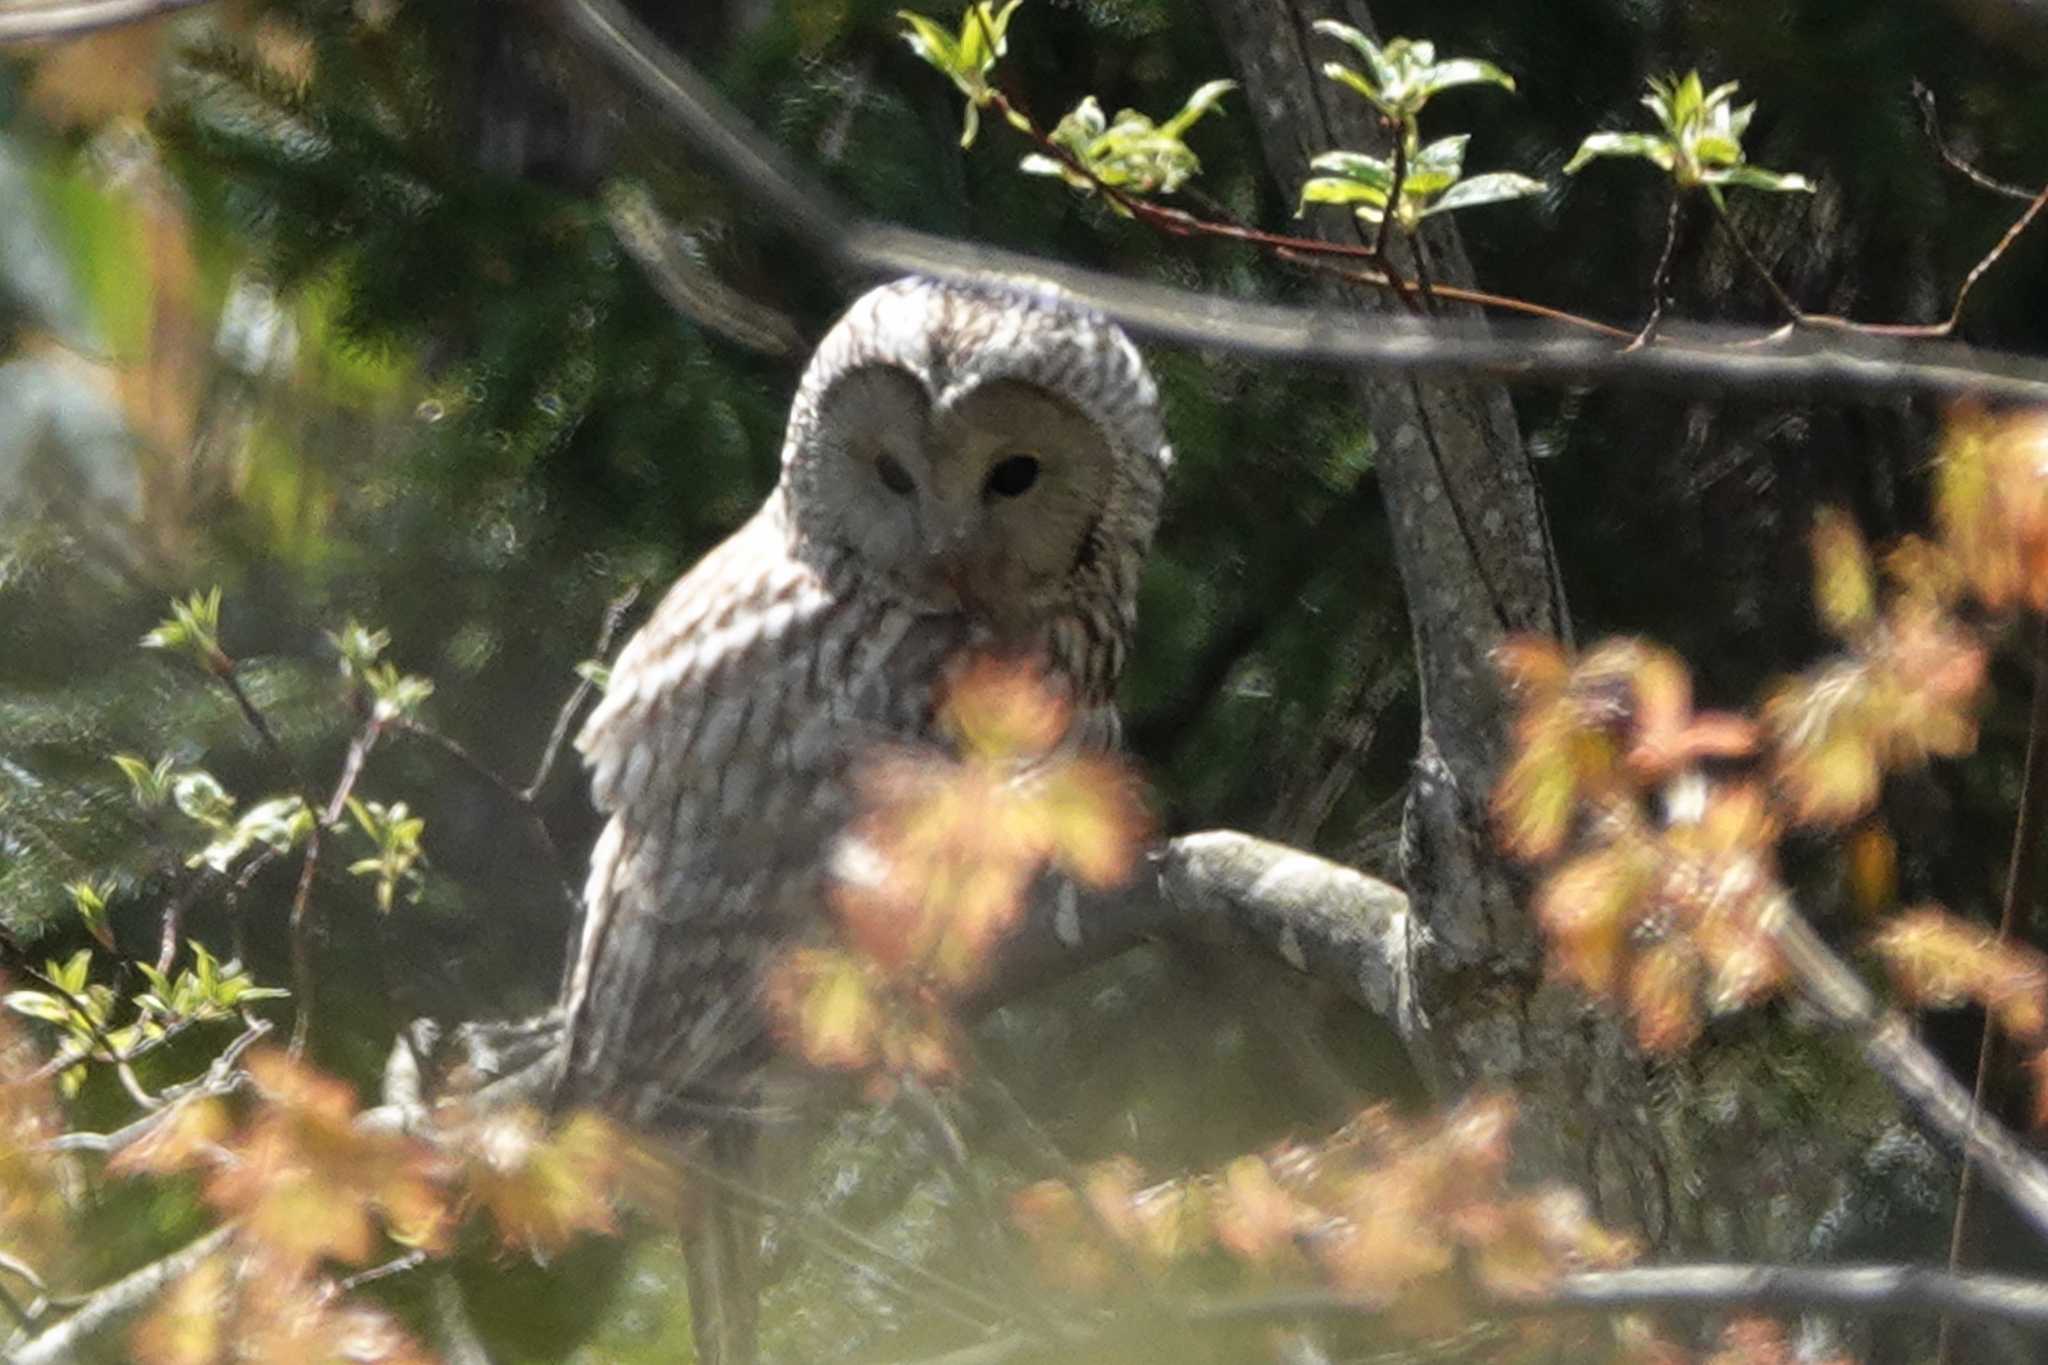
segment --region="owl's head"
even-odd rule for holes
[[[996,290],[912,279],[879,287],[857,301],[821,343],[800,384],[784,445],[783,488],[798,554],[881,583],[916,606],[975,614],[1000,629],[1024,628],[1106,580],[1127,597],[1158,517],[1165,468],[1170,460],[1153,379],[1123,331],[1047,286],[1022,282]]]

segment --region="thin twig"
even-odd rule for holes
[[[2033,198],[2025,210],[2006,231],[1983,258],[1969,271],[1959,289],[1944,331],[1953,330],[1959,322],[1966,299],[1978,281],[2002,256],[2009,247],[2026,229],[2048,204],[2048,186],[2044,186]]]
[[[1014,1321],[1014,1315],[1004,1305],[982,1293],[901,1256],[824,1213],[776,1197],[721,1172],[715,1165],[676,1151],[673,1159],[695,1179],[713,1185],[742,1203],[785,1220],[816,1249],[863,1275],[873,1276],[913,1303],[920,1297],[909,1285],[913,1282],[931,1293],[925,1302],[965,1324],[984,1330],[994,1321]]]
[[[340,774],[327,801],[319,809],[307,835],[306,850],[292,898],[288,920],[294,995],[294,1019],[287,1052],[294,1060],[304,1055],[314,1014],[316,984],[312,952],[313,917],[311,911],[312,892],[322,851],[322,831],[337,824],[363,771],[367,756],[382,735],[386,722],[374,712],[352,739]]]
[[[160,973],[169,973],[175,960],[184,915],[197,900],[200,894],[220,876],[210,868],[202,868],[180,891],[167,902],[162,918],[159,951],[156,967]]]
[[[240,1069],[240,1061],[245,1052],[272,1029],[268,1021],[244,1015],[245,1030],[222,1051],[199,1078],[163,1090],[161,1106],[121,1128],[105,1133],[79,1131],[64,1133],[42,1144],[43,1150],[113,1156],[141,1140],[169,1119],[181,1104],[197,1098],[230,1095],[248,1081],[247,1073]]]
[[[161,1109],[163,1102],[144,1088],[133,1070],[129,1056],[113,1044],[85,1001],[47,973],[31,969],[25,974],[63,998],[77,1019],[85,1023],[101,1052],[85,1054],[85,1059],[101,1061],[112,1065],[122,1086],[139,1107],[149,1110]]]
[[[2022,779],[1996,940],[2005,944],[2014,933],[2021,904],[2032,901],[2032,873],[2048,805],[2048,614],[2039,614],[2035,628],[2033,692]],[[1975,1162],[1965,1155],[1959,1176],[1947,1260],[1948,1269],[1953,1273],[1961,1265],[1975,1190]],[[1987,1011],[1978,1050],[1972,1096],[1972,1135],[1984,1108],[1997,1032],[1995,1016]],[[1953,1318],[1945,1314],[1940,1321],[1935,1365],[1948,1365],[1953,1347]]]
[[[572,915],[581,913],[581,900],[564,871],[566,865],[536,805],[499,773],[457,741],[441,732],[414,721],[400,722],[399,732],[432,744],[496,790],[523,813],[536,845],[555,871],[559,892]]]
[[[1655,341],[1664,308],[1664,301],[1680,225],[1682,197],[1674,186],[1667,209],[1665,232],[1661,252],[1652,276],[1650,313],[1643,327],[1630,344],[1631,351]]]
[[[722,95],[613,0],[556,0],[573,36],[651,101],[713,169],[784,231],[855,275],[909,274],[986,284],[998,276],[1021,289],[1053,285],[1142,337],[1245,355],[1352,368],[1571,384],[1605,381],[1697,391],[1703,387],[1860,393],[1890,401],[1907,392],[2048,403],[2048,370],[2037,359],[1859,333],[1854,349],[1805,345],[1800,350],[1732,350],[1756,335],[1747,329],[1703,328],[1680,344],[1624,350],[1548,325],[1479,327],[1458,319],[1421,320],[1267,304],[1206,294],[1076,268],[1060,262],[867,221],[805,173],[730,107]]]
[[[1933,90],[1916,79],[1911,86],[1922,114],[1923,126],[1929,139],[1944,162],[1978,186],[1994,193],[2025,202],[2035,198],[2038,192],[1993,178],[1957,154],[1941,136]]]
[[[590,678],[580,678],[578,684],[557,714],[552,730],[531,778],[516,794],[523,803],[532,804],[544,786],[566,737],[574,716],[596,688]],[[639,597],[643,585],[635,582],[606,606],[592,656],[601,660],[607,656],[612,639],[622,618]]]
[[[1710,187],[1708,197],[1724,230],[1752,271],[1760,278],[1789,321],[1796,325],[1805,322],[1806,314],[1781,286],[1768,266],[1755,252],[1727,212],[1724,199]]]
[[[393,1259],[345,1277],[334,1284],[335,1294],[347,1294],[373,1282],[407,1273],[423,1264],[427,1259],[427,1253],[415,1248]]]

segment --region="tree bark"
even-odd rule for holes
[[[1668,1199],[1640,1061],[1612,1022],[1541,979],[1538,945],[1514,871],[1495,853],[1486,809],[1506,745],[1506,704],[1488,656],[1504,637],[1513,633],[1566,634],[1568,623],[1550,534],[1508,397],[1499,385],[1436,383],[1358,372],[1349,381],[1369,415],[1421,678],[1423,724],[1404,822],[1402,870],[1417,917],[1427,930],[1414,969],[1419,1004],[1428,1022],[1416,1061],[1435,1089],[1446,1098],[1484,1083],[1512,1087],[1525,1106],[1517,1145],[1530,1174],[1567,1179],[1594,1192],[1606,1216],[1626,1220],[1657,1241],[1668,1224]],[[1376,36],[1366,5],[1335,0],[1209,0],[1247,96],[1277,188],[1290,201],[1309,175],[1309,158],[1332,147],[1385,153],[1389,138],[1369,104],[1321,76],[1322,62],[1344,58],[1344,49],[1310,28],[1317,19],[1338,18]],[[1471,270],[1453,226],[1439,219],[1423,233],[1424,268],[1434,283],[1470,284]],[[1312,224],[1324,238],[1370,245],[1369,230],[1339,209],[1319,209]],[[1349,294],[1346,304],[1385,311],[1402,306],[1385,292]],[[1418,277],[1414,247],[1397,241],[1388,250],[1409,280]]]

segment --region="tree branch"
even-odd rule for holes
[[[1907,1265],[1831,1266],[1701,1263],[1583,1272],[1563,1276],[1548,1292],[1524,1297],[1494,1296],[1489,1304],[1507,1315],[1544,1315],[1581,1311],[1624,1313],[1666,1307],[1708,1310],[1849,1311],[1890,1314],[1903,1310],[1948,1312],[1960,1317],[2030,1326],[2048,1326],[2048,1283],[1996,1275],[1954,1275],[1933,1268]],[[1192,1306],[1191,1315],[1202,1321],[1378,1317],[1385,1306],[1330,1293],[1307,1292],[1264,1296]]]
[[[2037,1327],[2048,1326],[2048,1283],[1994,1275],[1957,1275],[1910,1265],[1824,1266],[1700,1263],[1565,1274],[1547,1291],[1525,1296],[1494,1296],[1486,1301],[1488,1310],[1505,1318],[1587,1313],[1627,1314],[1662,1308],[1722,1313],[1761,1309],[1787,1313],[1820,1311],[1891,1316],[1903,1312],[1944,1312],[1989,1323]],[[1186,1302],[1167,1310],[1177,1322],[1209,1325],[1320,1322],[1378,1322],[1388,1317],[1389,1304],[1324,1289],[1304,1289]],[[1005,1365],[1044,1352],[1042,1340],[1011,1333],[919,1361],[914,1365]],[[1148,1313],[1132,1313],[1075,1342],[1062,1344],[1068,1350],[1159,1331],[1155,1316]]]
[[[0,12],[0,43],[69,37],[164,15],[202,4],[207,0],[75,0],[71,3],[36,3],[10,6]]]
[[[1236,831],[1214,830],[1181,836],[1157,848],[1141,881],[1117,892],[1083,896],[1063,881],[1051,883],[1034,901],[1017,933],[998,950],[995,970],[967,1008],[979,1013],[1153,938],[1252,948],[1338,990],[1413,1042],[1425,1027],[1414,999],[1411,964],[1425,931],[1410,917],[1407,896],[1398,888],[1321,857]]]
[[[1864,981],[1829,948],[1785,897],[1768,914],[1766,923],[1808,999],[1833,1023],[1860,1041],[1867,1062],[1906,1099],[1915,1111],[1968,1158],[2004,1193],[2018,1213],[2039,1232],[2048,1236],[2048,1167],[2026,1150],[2011,1131],[1991,1117],[1978,1114],[1970,1093],[1913,1033],[1910,1019],[1895,1010],[1882,1007]]]
[[[1730,343],[1757,341],[1753,334],[1725,328],[1689,330],[1686,340],[1625,351],[1552,325],[1484,328],[1467,322],[1362,315],[1352,310],[1260,304],[1116,277],[1040,258],[862,220],[734,112],[714,88],[612,0],[558,0],[570,34],[632,84],[695,148],[768,218],[845,270],[860,274],[914,274],[987,283],[992,276],[1050,282],[1144,337],[1259,357],[1388,370],[1567,384],[1603,380],[1697,392],[1700,388],[1829,390],[1891,399],[1905,391],[2048,403],[2048,366],[2025,358],[1889,337],[1843,334],[1785,338],[1773,345],[1728,349]]]
[[[167,1286],[191,1271],[221,1248],[236,1232],[234,1223],[225,1223],[176,1251],[114,1281],[89,1295],[68,1318],[4,1352],[5,1365],[56,1365],[73,1360],[80,1345],[118,1319],[136,1311]]]

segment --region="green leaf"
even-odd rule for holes
[[[1781,192],[1814,192],[1816,188],[1812,181],[1800,174],[1774,172],[1747,165],[1710,169],[1702,173],[1702,181],[1710,186],[1729,185]]]
[[[1514,172],[1495,172],[1473,176],[1454,185],[1427,210],[1426,215],[1531,196],[1542,193],[1547,187],[1544,182]]]
[[[1700,135],[1692,141],[1691,146],[1695,159],[1706,166],[1726,166],[1739,163],[1744,155],[1738,140],[1725,134],[1707,132]]]
[[[310,836],[315,818],[299,795],[271,798],[252,806],[220,836],[186,861],[192,867],[204,865],[224,875],[249,849],[260,843],[279,853],[287,852]]]
[[[1299,203],[1298,213],[1309,204],[1329,204],[1351,206],[1367,205],[1383,210],[1388,198],[1387,190],[1359,181],[1333,177],[1318,177],[1307,181],[1302,188]]]
[[[610,667],[600,659],[589,659],[578,663],[574,669],[576,676],[601,691],[607,690],[610,682]]]
[[[1432,95],[1446,89],[1473,84],[1492,84],[1513,92],[1516,88],[1513,78],[1498,66],[1482,60],[1465,58],[1448,60],[1430,67],[1423,76],[1422,83]]]
[[[233,665],[217,643],[222,590],[216,586],[204,595],[194,592],[182,601],[172,599],[172,617],[162,622],[142,638],[141,646],[185,654],[210,672],[226,673]]]
[[[1322,72],[1325,77],[1347,86],[1365,98],[1377,108],[1384,112],[1393,113],[1393,107],[1382,95],[1379,89],[1351,68],[1335,61],[1323,64]]]
[[[144,811],[160,808],[169,797],[172,760],[169,755],[162,756],[153,766],[135,755],[117,754],[111,759],[129,780],[135,801]]]
[[[1470,136],[1461,134],[1437,140],[1424,147],[1411,159],[1403,180],[1403,198],[1426,199],[1443,191],[1456,183],[1462,173],[1463,154]]]
[[[351,616],[340,632],[330,632],[328,637],[342,658],[344,671],[352,677],[360,677],[364,671],[378,659],[390,642],[390,633],[385,630],[371,630]]]
[[[90,949],[81,948],[75,952],[61,965],[53,961],[46,963],[46,976],[61,990],[75,996],[82,996],[86,993],[90,970],[92,953]]]
[[[80,915],[93,937],[107,950],[114,951],[115,944],[107,914],[106,897],[110,889],[102,884],[82,881],[72,883],[66,887],[74,908]]]
[[[1675,150],[1668,140],[1652,134],[1606,132],[1589,134],[1563,169],[1565,174],[1574,174],[1597,157],[1631,157],[1649,160],[1668,172],[1675,163]]]
[[[1380,188],[1384,192],[1390,192],[1393,184],[1393,169],[1390,161],[1357,152],[1339,149],[1321,153],[1311,160],[1310,169],[1333,172],[1340,177]]]
[[[414,675],[401,675],[395,665],[387,661],[367,667],[361,676],[374,697],[373,716],[378,723],[387,723],[396,719],[412,719],[419,707],[435,691],[432,680]]]
[[[71,1020],[73,1013],[71,1006],[60,997],[44,992],[29,990],[16,990],[0,998],[0,1004],[21,1015],[64,1025]]]
[[[182,813],[201,824],[216,830],[225,829],[233,813],[235,801],[211,774],[203,770],[194,769],[178,774],[172,783],[173,801]]]
[[[1358,88],[1370,98],[1377,99],[1377,92],[1393,84],[1399,78],[1379,46],[1355,27],[1335,20],[1318,20],[1311,26],[1315,32],[1338,40],[1350,46],[1364,58],[1372,72],[1372,80],[1369,84],[1361,79]],[[1329,74],[1329,67],[1325,67],[1325,73]]]
[[[1237,83],[1231,80],[1221,79],[1208,82],[1199,87],[1190,95],[1180,111],[1158,129],[1163,136],[1180,139],[1194,123],[1217,106],[1223,96],[1237,89]]]
[[[953,76],[963,68],[958,48],[953,39],[940,25],[922,15],[909,11],[898,11],[897,17],[910,26],[910,31],[902,35],[916,56],[949,76]]]

